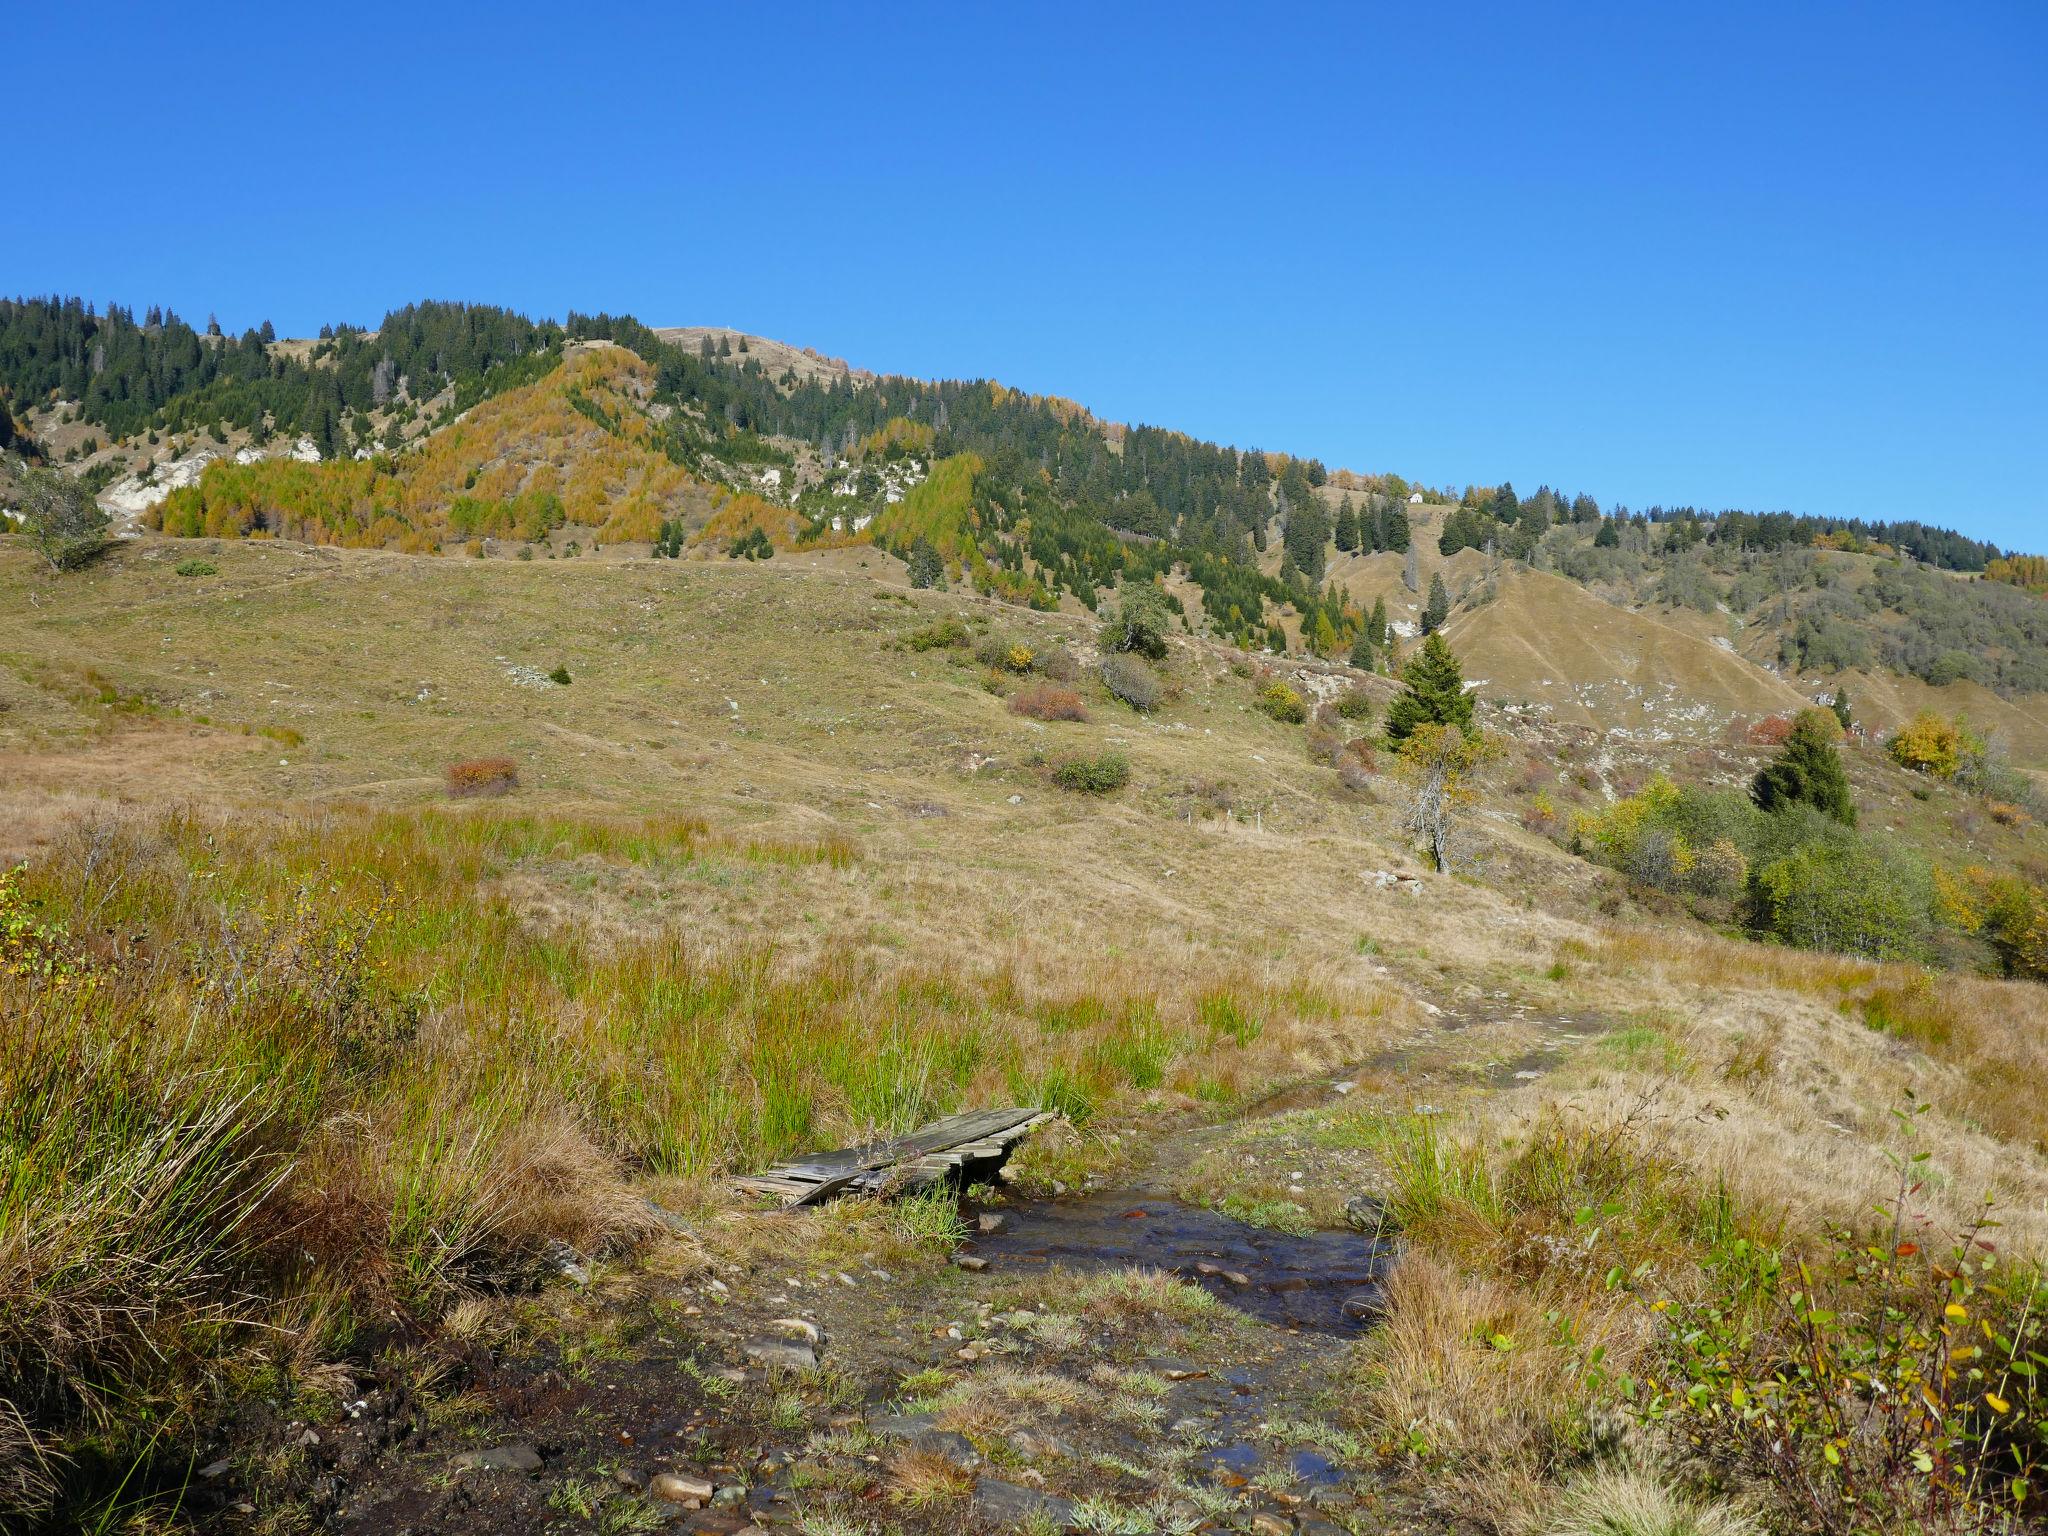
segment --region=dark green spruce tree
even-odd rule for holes
[[[1426,635],[1431,635],[1441,628],[1448,616],[1450,607],[1450,599],[1440,573],[1432,576],[1428,595],[1421,619],[1422,632]]]
[[[1834,743],[1840,729],[1827,710],[1802,710],[1778,755],[1757,774],[1752,786],[1752,798],[1761,809],[1772,813],[1807,804],[1847,826],[1854,826],[1857,818],[1846,773]]]
[[[1385,720],[1385,734],[1390,743],[1401,743],[1423,724],[1455,725],[1468,735],[1472,729],[1474,699],[1465,689],[1460,664],[1440,634],[1432,633],[1402,668],[1403,691],[1388,708]]]

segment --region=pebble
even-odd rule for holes
[[[746,1341],[743,1348],[748,1357],[767,1367],[808,1371],[816,1369],[818,1363],[816,1354],[811,1344],[803,1341],[781,1338],[756,1338]]]
[[[956,1267],[969,1272],[983,1272],[989,1267],[988,1260],[977,1255],[955,1254],[952,1261]]]
[[[451,1466],[455,1470],[511,1471],[525,1473],[538,1472],[542,1466],[542,1459],[533,1445],[516,1444],[483,1450],[463,1452],[452,1459]]]
[[[654,1497],[676,1503],[695,1506],[712,1497],[716,1491],[714,1485],[707,1480],[693,1475],[662,1472],[652,1478],[649,1484],[649,1491]]]
[[[993,1522],[1010,1526],[1047,1523],[1059,1528],[1072,1524],[1075,1511],[1072,1502],[1019,1484],[984,1477],[977,1480],[974,1493],[974,1504],[978,1512]]]
[[[993,1235],[1002,1232],[1008,1225],[1006,1216],[996,1212],[985,1212],[978,1215],[977,1226],[978,1232],[983,1235]]]

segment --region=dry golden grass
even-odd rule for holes
[[[957,1462],[936,1451],[902,1448],[892,1454],[887,1463],[888,1496],[891,1502],[912,1510],[927,1511],[963,1500],[973,1489],[973,1474]]]
[[[1667,1021],[1690,1070],[1655,1074],[1664,1122],[1698,1162],[1755,1208],[1780,1210],[1798,1229],[1861,1220],[1896,1182],[1884,1155],[1906,1096],[1930,1107],[1920,1138],[1933,1152],[1931,1176],[1915,1200],[1922,1215],[1948,1230],[1964,1225],[1988,1196],[1996,1202],[2005,1242],[2048,1255],[2048,1107],[2034,1087],[2048,1072],[2048,991],[2032,984],[1953,976],[1679,932],[1607,929],[1593,942],[1565,951],[1576,994],[1597,1005],[1653,1012]],[[1642,1092],[1648,1079],[1629,1070],[1604,1071],[1572,1096],[1576,1111],[1596,1120]]]
[[[1562,1340],[1547,1298],[1505,1280],[1464,1273],[1416,1246],[1405,1252],[1386,1283],[1387,1320],[1359,1346],[1364,1412],[1400,1446],[1449,1465],[1461,1493],[1451,1501],[1500,1526],[1513,1526],[1535,1504],[1545,1478],[1573,1452],[1588,1397],[1584,1384],[1587,1354],[1596,1345],[1622,1355],[1635,1334],[1618,1312],[1572,1311],[1572,1337]]]

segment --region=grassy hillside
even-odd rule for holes
[[[1090,1370],[1134,1368],[1124,1325],[983,1353],[930,1327],[973,1306],[1107,1316],[1109,1291],[953,1270],[910,1212],[761,1219],[719,1181],[774,1156],[976,1104],[1044,1101],[1075,1122],[1027,1163],[1028,1189],[1116,1182],[1156,1155],[1184,1197],[1283,1225],[1332,1220],[1366,1187],[1409,1232],[1384,1324],[1324,1361],[1314,1392],[1261,1379],[1273,1422],[1318,1421],[1357,1519],[1368,1483],[1428,1514],[1437,1487],[1473,1529],[1519,1530],[1578,1496],[1576,1444],[1604,1422],[1653,1447],[1659,1421],[1617,1385],[1689,1368],[1661,1317],[1698,1318],[1740,1252],[1807,1261],[1854,1300],[1826,1234],[1897,1198],[1895,1110],[1911,1089],[1927,1164],[1906,1216],[1931,1249],[1993,1195],[2016,1255],[2048,1251],[2048,1123],[2032,1090],[2048,1025],[2040,987],[1730,941],[1542,835],[1537,793],[1596,809],[1655,769],[1738,781],[1766,753],[1641,740],[1622,751],[1556,720],[1481,710],[1508,750],[1465,815],[1458,875],[1424,871],[1402,823],[1408,793],[1392,772],[1339,772],[1314,731],[1262,712],[1260,662],[1175,632],[1151,713],[1133,712],[1097,681],[1093,620],[904,586],[901,564],[867,548],[778,554],[772,561],[448,560],[261,540],[138,541],[60,581],[0,551],[0,603],[17,615],[0,668],[0,841],[28,866],[8,887],[0,1098],[28,1176],[0,1196],[0,1353],[22,1423],[0,1447],[0,1495],[84,1512],[169,1524],[234,1516],[189,1475],[219,1451],[262,1520],[375,1523],[378,1491],[489,1530],[448,1456],[534,1432],[554,1370],[591,1424],[549,1440],[536,1499],[637,1511],[606,1470],[646,1422],[610,1417],[609,1395],[709,1410],[805,1474],[776,1480],[814,1523],[884,1501],[907,1530],[960,1528],[958,1475],[898,1457],[846,1466],[822,1440],[853,1403],[894,1401],[912,1370],[988,1446],[1015,1424],[997,1405],[1028,1361],[1035,1391],[1086,1394]],[[1974,802],[1857,749],[1850,765],[1866,821],[1904,843],[2008,867],[2042,855],[2039,827],[1958,822]],[[832,1330],[828,1370],[707,1389],[735,1336],[802,1307]],[[1044,1459],[1049,1486],[1134,1509],[1178,1486],[1170,1438],[1140,1414],[1114,1470]],[[1116,1280],[1138,1331],[1169,1329],[1185,1373],[1281,1346],[1194,1317],[1174,1282]],[[1311,701],[1360,687],[1383,709],[1392,683],[1299,658],[1275,671]],[[1590,598],[1531,576],[1458,621],[1475,652],[1491,615]],[[370,1393],[384,1446],[364,1441],[343,1505],[319,1481]],[[1778,1497],[1744,1472],[1741,1442],[1703,1448],[1712,1496]],[[1649,621],[1610,610],[1571,619],[1606,658],[1637,642]],[[1104,795],[1061,788],[1061,763],[1124,759],[1129,782]],[[1011,704],[1069,686],[1084,718],[1041,720]],[[564,1243],[603,1277],[580,1301],[556,1279]],[[1775,1323],[1744,1340],[1745,1382],[1774,1369]],[[908,1290],[850,1290],[831,1276],[874,1266]],[[2004,1290],[1969,1301],[2031,1341]],[[1900,1269],[1900,1306],[1949,1295]],[[1221,1489],[1219,1510],[1247,1516],[1262,1489]],[[1343,1081],[1263,1110],[1273,1087]],[[450,798],[450,782],[489,784],[501,798]]]

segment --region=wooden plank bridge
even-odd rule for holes
[[[910,1195],[949,1182],[961,1187],[993,1178],[1017,1144],[1034,1127],[1054,1117],[1054,1112],[1032,1108],[1006,1108],[970,1112],[941,1119],[904,1136],[842,1150],[808,1154],[735,1182],[743,1192],[776,1197],[789,1207],[810,1205],[848,1194]]]

